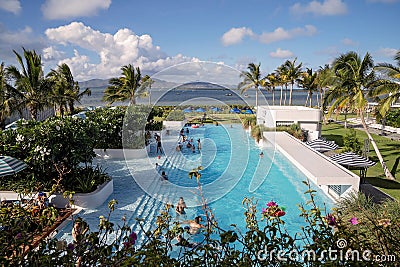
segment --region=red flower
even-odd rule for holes
[[[267,203],[267,206],[270,207],[277,206],[276,202],[272,201],[271,201]]]
[[[280,210],[279,210],[275,212],[275,216],[278,217],[284,216],[286,213],[284,211]]]

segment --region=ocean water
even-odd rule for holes
[[[240,94],[240,91],[233,89],[203,89],[199,88],[189,89],[174,89],[170,90],[153,88],[151,90],[151,104],[160,105],[179,105],[187,101],[201,105],[201,104],[205,105],[209,103],[203,98],[210,98],[215,99],[223,103],[228,104],[255,105],[255,91],[250,89],[245,94]],[[101,87],[102,88],[91,88],[92,93],[91,96],[84,96],[81,101],[81,106],[102,106],[106,104],[102,100],[105,88]],[[275,95],[275,102],[273,99],[272,93],[262,90],[262,94],[259,95],[259,104],[264,104],[273,105],[273,101],[275,105],[280,105],[280,90],[276,88]],[[300,89],[293,89],[293,105],[305,105],[307,98],[307,92]],[[149,104],[149,97],[145,98],[138,98],[136,103],[145,104]],[[315,107],[317,104],[317,97],[320,102],[320,96],[314,93],[312,99],[312,103]],[[289,91],[288,89],[286,99],[286,106],[289,102]],[[128,102],[123,102],[121,103],[116,103],[113,105],[128,105]],[[282,105],[284,104],[282,99]]]

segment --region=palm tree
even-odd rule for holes
[[[33,120],[37,120],[38,111],[42,110],[49,105],[49,93],[51,90],[51,81],[44,77],[41,58],[34,50],[26,50],[23,47],[25,63],[23,60],[22,56],[15,51],[14,52],[21,69],[21,71],[14,66],[7,67],[7,72],[14,81],[14,86],[18,94],[18,102],[17,109],[24,107],[28,108],[29,111]]]
[[[0,129],[4,129],[5,127],[5,122],[7,118],[11,115],[15,99],[13,96],[14,96],[16,92],[14,90],[9,84],[7,80],[8,80],[8,77],[4,63],[2,62],[0,65]]]
[[[284,64],[287,70],[287,75],[288,83],[289,81],[291,86],[290,89],[289,99],[289,103],[290,107],[292,105],[292,101],[293,87],[296,80],[300,77],[302,70],[302,63],[296,65],[296,61],[297,59],[296,57],[293,61],[287,60]]]
[[[276,73],[271,73],[267,75],[267,85],[271,88],[272,94],[272,105],[275,105],[275,89],[279,84],[279,79]]]
[[[67,105],[70,113],[73,114],[74,112],[74,105],[75,101],[79,102],[81,98],[85,95],[90,95],[91,93],[90,89],[86,88],[83,92],[79,92],[80,90],[78,82],[74,80],[71,70],[67,64],[63,63],[64,64],[58,65],[56,70],[51,70],[47,77],[53,81],[53,87],[52,96],[54,103],[59,106],[61,116],[63,116],[65,110],[67,110]]]
[[[323,100],[325,93],[325,92],[328,88],[334,84],[334,79],[333,81],[334,74],[333,76],[331,68],[329,64],[325,64],[322,68],[321,66],[317,72],[318,73],[317,77],[317,80],[321,103],[318,103],[318,104],[321,108],[323,105]]]
[[[111,104],[117,101],[122,101],[129,100],[131,106],[136,104],[136,98],[146,96],[146,86],[142,86],[143,81],[139,67],[134,68],[131,64],[122,67],[121,70],[122,72],[120,77],[116,78],[112,78],[108,81],[110,85],[105,89],[103,100]]]
[[[378,109],[379,115],[383,118],[385,117],[391,106],[394,103],[400,99],[400,51],[398,51],[394,58],[396,62],[397,66],[392,64],[386,63],[382,63],[375,66],[375,69],[384,75],[384,78],[377,80],[374,90],[373,89],[370,95],[374,97],[379,96],[384,96],[379,102]]]
[[[280,65],[275,72],[277,73],[278,80],[278,84],[281,86],[280,95],[280,106],[282,106],[283,95],[283,89],[285,85],[285,91],[284,102],[283,104],[286,105],[286,93],[287,89],[288,75],[287,70],[285,65]]]
[[[366,124],[364,115],[365,109],[368,103],[367,99],[368,89],[375,80],[375,74],[373,70],[374,65],[373,60],[368,52],[362,59],[356,52],[351,51],[336,58],[333,63],[333,70],[335,74],[336,82],[335,86],[329,91],[336,90],[337,92],[331,94],[336,98],[329,111],[330,112],[338,106],[342,106],[347,105],[351,108],[356,110],[360,118],[363,127],[371,143],[382,166],[385,176],[389,179],[394,180],[394,178],[387,167],[376,143],[372,137]]]
[[[260,67],[261,63],[260,62],[257,66],[253,63],[249,63],[248,66],[248,71],[242,71],[240,77],[243,78],[243,81],[239,83],[238,88],[241,89],[241,94],[242,94],[248,90],[248,89],[253,88],[256,90],[256,107],[258,110],[258,95],[259,87],[262,86],[263,81],[266,78],[261,76]]]
[[[154,82],[149,75],[145,75],[142,80],[142,86],[147,87],[145,88],[149,88],[147,93],[149,98],[149,105],[151,105],[151,89],[152,85]]]
[[[309,107],[312,107],[312,96],[315,91],[317,91],[318,86],[317,79],[317,74],[315,71],[314,74],[311,68],[307,68],[307,70],[301,74],[301,78],[297,80],[300,87],[306,89],[308,92],[306,101],[305,105],[306,107],[309,99]]]

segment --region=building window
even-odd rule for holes
[[[340,196],[342,192],[341,191],[341,185],[328,185],[328,188],[334,192],[339,196]]]
[[[295,123],[293,122],[295,121],[277,121],[276,124],[277,128],[279,126],[289,126]]]

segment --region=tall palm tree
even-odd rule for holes
[[[49,93],[51,89],[51,81],[45,78],[44,76],[41,58],[34,50],[26,50],[23,47],[25,63],[21,55],[14,51],[21,70],[14,66],[7,67],[7,72],[13,80],[16,91],[18,91],[18,102],[17,109],[24,107],[28,108],[32,119],[37,120],[38,111],[42,110],[49,105]]]
[[[287,70],[287,75],[288,81],[290,84],[289,104],[291,107],[292,103],[293,89],[295,81],[300,77],[302,70],[302,63],[299,63],[297,66],[296,63],[297,58],[296,57],[293,61],[287,60],[284,64]]]
[[[382,63],[375,66],[375,70],[376,70],[383,74],[384,78],[377,80],[374,90],[373,89],[370,95],[374,97],[379,96],[384,96],[379,102],[378,109],[379,115],[383,118],[385,117],[391,106],[394,103],[400,99],[400,51],[398,51],[395,56],[396,65],[388,63]]]
[[[267,78],[268,83],[267,83],[270,88],[271,88],[272,94],[272,105],[275,105],[275,89],[279,84],[279,79],[276,73],[271,73],[269,74],[268,74],[266,78]]]
[[[333,81],[334,75],[332,74],[332,70],[329,64],[325,64],[323,67],[319,67],[319,70],[317,71],[318,75],[317,76],[317,80],[321,103],[317,104],[321,107],[323,106],[323,100],[325,92],[328,88],[334,84],[334,79]]]
[[[311,68],[307,68],[307,70],[301,74],[301,78],[297,80],[300,87],[306,89],[308,92],[306,101],[305,105],[306,107],[309,99],[309,107],[312,107],[312,96],[315,91],[317,91],[318,86],[317,79],[317,73],[313,72]]]
[[[136,105],[136,97],[142,97],[146,96],[146,86],[142,86],[143,81],[139,67],[134,68],[131,64],[122,67],[121,70],[122,72],[120,77],[116,78],[112,78],[108,81],[110,85],[105,89],[103,100],[111,104],[117,101],[122,101],[129,100],[130,105]]]
[[[75,108],[74,106],[75,102],[79,102],[81,98],[85,95],[89,95],[90,97],[91,92],[89,88],[87,88],[82,92],[80,92],[80,88],[78,83],[74,79],[71,70],[67,64],[63,63],[63,64],[57,66],[57,70],[51,70],[47,77],[53,81],[53,87],[52,96],[53,100],[59,107],[61,116],[63,116],[65,110],[69,109],[69,113],[73,114]]]
[[[362,59],[356,52],[351,51],[336,58],[333,63],[333,69],[337,80],[335,85],[331,90],[335,88],[337,90],[336,95],[336,99],[332,105],[330,111],[336,106],[349,105],[352,109],[356,110],[360,118],[363,127],[368,137],[382,166],[385,176],[389,179],[394,180],[393,176],[388,169],[376,143],[370,133],[365,121],[365,109],[368,103],[367,98],[368,90],[375,80],[375,74],[373,70],[374,65],[373,60],[368,52]]]
[[[147,94],[149,98],[149,105],[151,105],[151,89],[152,85],[154,82],[154,81],[149,75],[145,75],[142,80],[142,86],[146,88],[148,88],[148,90]]]
[[[14,97],[16,93],[13,88],[9,85],[8,81],[8,77],[4,63],[2,62],[0,65],[0,129],[4,129],[6,120],[11,114],[12,112],[15,99]]]
[[[258,95],[259,87],[262,86],[263,81],[266,78],[261,76],[260,68],[261,62],[257,65],[253,63],[249,63],[247,67],[248,71],[243,71],[240,75],[241,78],[243,78],[243,81],[239,83],[238,87],[241,91],[241,94],[247,91],[248,89],[253,88],[256,90],[256,107],[258,110]]]
[[[275,72],[277,73],[278,80],[278,84],[279,84],[281,88],[280,91],[280,106],[282,106],[282,101],[285,106],[286,104],[286,95],[288,79],[288,74],[286,66],[284,64],[280,66],[279,66]],[[285,95],[283,98],[283,89],[285,86]]]

